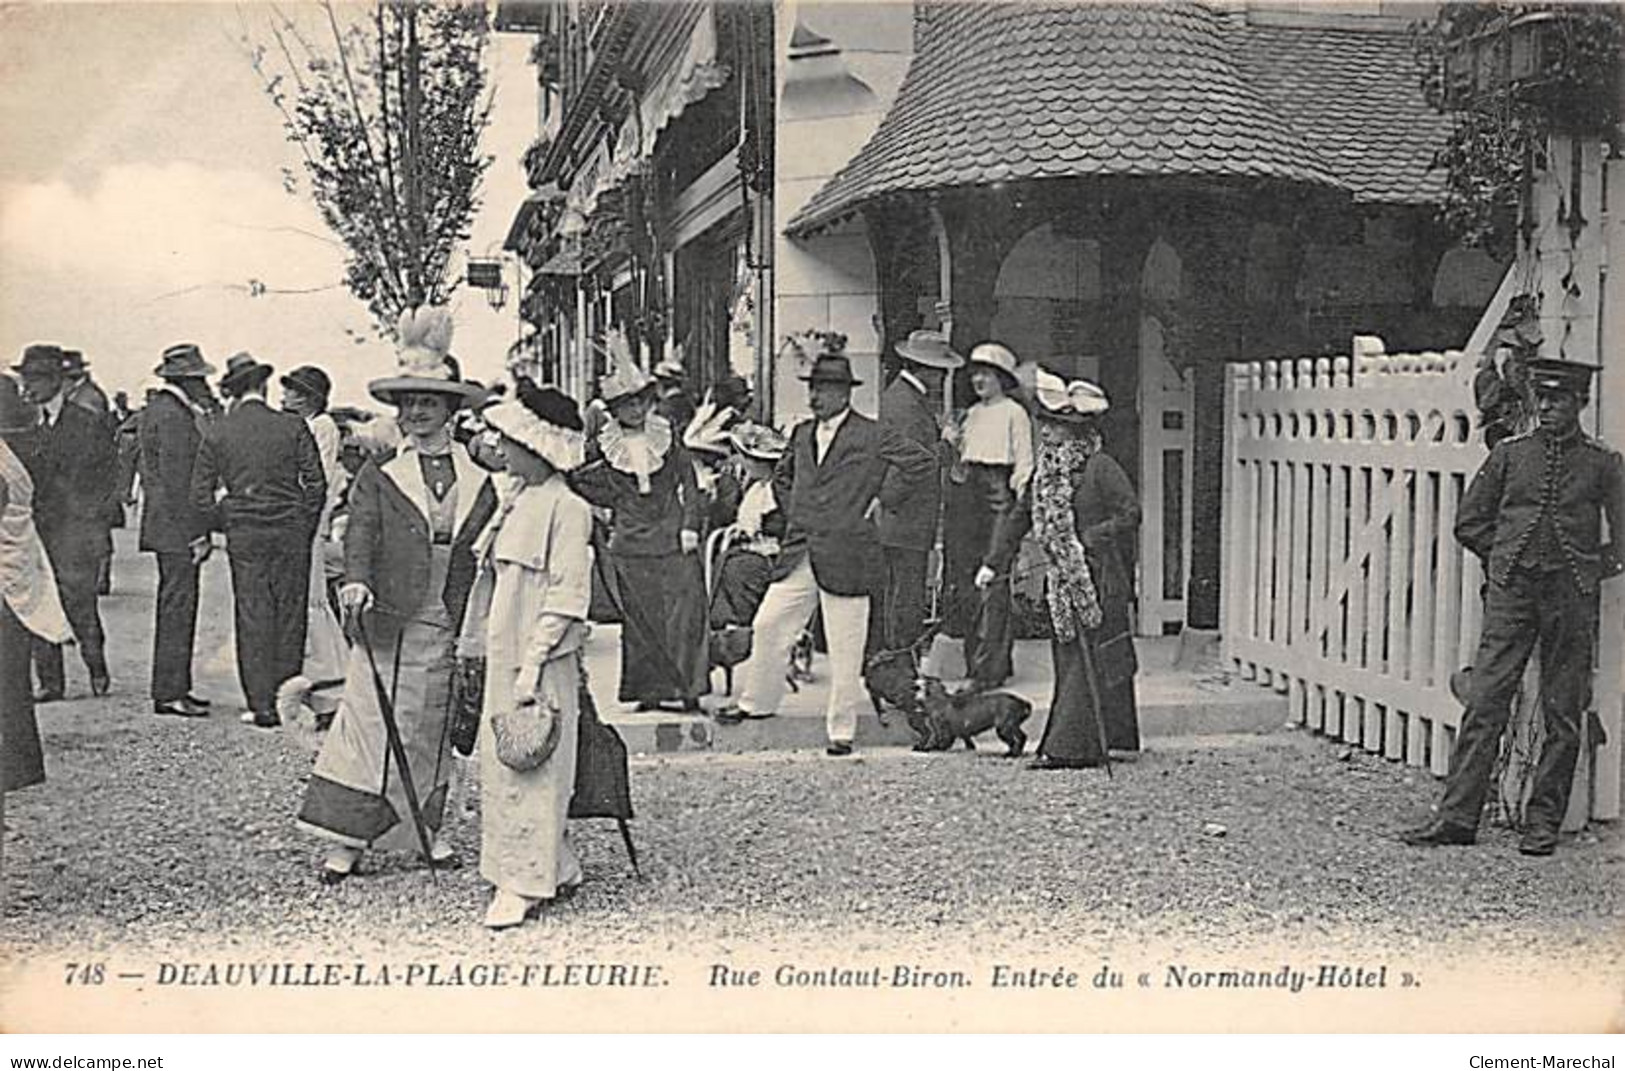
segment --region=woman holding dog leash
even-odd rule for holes
[[[1141,509],[1126,473],[1102,448],[1097,418],[1110,404],[1100,387],[1080,380],[1070,384],[1039,368],[1034,388],[1037,440],[1034,474],[1019,522],[1008,530],[999,560],[1012,562],[1022,537],[1029,527],[1044,557],[1045,599],[1051,620],[1054,687],[1048,719],[1032,768],[1049,769],[1101,766],[1108,761],[1107,750],[1139,750],[1133,677],[1138,667],[1128,620],[1132,584],[1120,547],[1138,528]],[[984,587],[995,578],[986,566],[976,574],[977,587]]]

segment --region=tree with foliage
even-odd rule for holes
[[[486,9],[477,3],[379,2],[369,10],[336,6],[322,0],[318,18],[290,17],[273,5],[266,27],[244,31],[243,43],[271,101],[279,109],[289,139],[301,148],[309,193],[325,221],[347,250],[345,285],[368,306],[381,330],[389,334],[402,310],[444,303],[458,281],[447,277],[451,253],[468,238],[482,176],[492,158],[480,153],[479,140],[492,108],[483,61],[488,30]],[[285,169],[284,186],[291,194],[300,191],[299,177]]]

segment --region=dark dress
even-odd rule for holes
[[[620,701],[647,704],[672,701],[688,703],[709,692],[706,605],[701,555],[681,551],[680,531],[700,531],[701,506],[691,456],[661,417],[651,414],[649,435],[664,448],[645,494],[616,447],[619,430],[612,424],[590,442],[587,464],[571,476],[571,486],[591,504],[613,510],[612,532],[608,547],[609,564],[622,615]]]
[[[1094,629],[1077,629],[1073,641],[1051,640],[1054,688],[1047,724],[1037,753],[1061,763],[1096,766],[1104,761],[1100,743],[1102,736],[1111,750],[1135,751],[1140,746],[1134,685],[1137,662],[1130,626],[1131,580],[1128,549],[1140,523],[1141,510],[1132,485],[1121,467],[1104,451],[1096,451],[1073,477],[1073,506],[1076,524],[1102,610],[1102,623]],[[1013,560],[1021,536],[1030,527],[1030,492],[1008,541],[1003,544],[1001,559]],[[1098,713],[1087,673],[1087,662],[1093,662],[1100,707]]]

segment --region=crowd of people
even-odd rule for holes
[[[1029,528],[1042,548],[1058,675],[1055,709],[1036,766],[1099,765],[1109,747],[1136,748],[1126,570],[1117,546],[1139,523],[1127,476],[1102,452],[1094,418],[1107,404],[1100,389],[1037,372],[1024,385],[1010,350],[992,343],[971,353],[968,378],[977,399],[964,414],[942,415],[948,375],[965,363],[937,333],[917,332],[896,349],[902,365],[873,420],[850,407],[857,376],[838,346],[813,355],[804,377],[813,416],[786,435],[754,419],[748,384],[731,376],[698,400],[687,394],[678,353],[644,371],[619,333],[605,339],[609,372],[587,406],[521,378],[512,399],[461,377],[444,311],[425,308],[401,318],[397,374],[371,382],[370,395],[394,414],[371,431],[356,411],[329,412],[330,377],[311,365],[280,375],[280,409],[267,399],[274,368],[244,352],[215,368],[192,343],[166,349],[143,407],[133,414],[88,383],[82,356],[49,344],[30,345],[0,392],[8,532],[7,612],[7,783],[16,787],[42,771],[32,706],[64,698],[63,647],[77,645],[94,696],[111,689],[97,600],[123,507],[140,487],[139,547],[157,561],[149,692],[154,714],[196,719],[213,709],[193,681],[200,568],[222,535],[230,570],[236,658],[248,726],[271,730],[298,711],[325,734],[296,819],[328,844],[321,880],[346,881],[369,851],[418,849],[433,868],[460,865],[444,831],[458,717],[470,707],[481,721],[482,875],[496,887],[486,922],[504,928],[576,886],[582,874],[565,838],[583,693],[580,654],[590,619],[620,622],[620,699],[640,710],[696,710],[711,687],[713,636],[729,629],[751,637],[739,701],[716,710],[722,722],[774,716],[796,650],[816,634],[829,653],[828,753],[851,754],[868,658],[921,643],[938,602],[959,622],[972,689],[995,689],[1009,677],[1012,563]],[[929,567],[945,537],[943,595],[935,597]]]

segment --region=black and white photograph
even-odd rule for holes
[[[0,1],[0,1031],[7,1035],[198,1033],[1616,1033],[1625,1027],[1625,147],[1625,4],[1359,0],[279,0]]]

